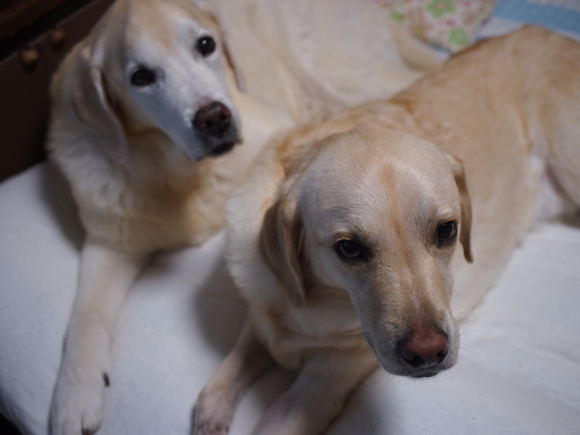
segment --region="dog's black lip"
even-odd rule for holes
[[[435,372],[423,372],[410,375],[411,377],[419,379],[422,378],[433,377],[440,373],[439,371]]]
[[[403,373],[403,376],[419,379],[422,378],[433,377],[441,372],[446,370],[447,368],[442,367],[441,363],[437,365],[430,368],[416,369],[411,368],[404,360],[401,355],[400,360],[405,367],[405,373]]]
[[[228,141],[220,144],[213,148],[208,154],[212,157],[217,157],[222,155],[232,150],[235,145],[235,141]]]
[[[376,356],[382,368],[387,372],[393,375],[410,378],[417,379],[433,377],[450,368],[442,365],[438,365],[433,367],[416,369],[409,366],[405,363],[401,355],[392,362],[392,364],[387,364],[384,358],[381,358],[374,345],[367,335],[365,333],[365,337]]]
[[[397,368],[389,368],[381,363],[381,365],[385,371],[394,375],[399,376],[417,379],[432,377],[437,375],[441,372],[445,370],[445,369],[428,370],[412,371],[408,368],[399,367]]]

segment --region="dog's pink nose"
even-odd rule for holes
[[[220,136],[229,128],[232,117],[230,110],[223,104],[219,102],[213,102],[208,105],[203,107],[196,112],[193,122],[194,128],[200,132],[209,136],[216,137]]]
[[[421,326],[413,329],[407,338],[400,343],[399,348],[402,356],[406,363],[415,368],[428,368],[436,365],[442,362],[445,358],[448,352],[448,340],[445,334],[435,327],[425,327]]]

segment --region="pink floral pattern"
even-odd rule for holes
[[[471,44],[478,30],[491,16],[495,7],[497,0],[373,0],[374,2],[386,7],[393,18],[402,25],[404,25],[415,35],[426,42],[452,52],[457,52]]]

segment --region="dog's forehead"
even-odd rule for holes
[[[126,38],[128,45],[138,48],[154,43],[159,45],[169,52],[190,41],[192,35],[199,35],[205,31],[217,34],[215,23],[204,13],[192,4],[172,1],[164,2],[155,1],[148,6],[142,5],[135,8],[135,13],[131,14],[126,27]]]
[[[385,222],[392,219],[427,218],[436,219],[438,215],[448,215],[457,214],[459,210],[458,192],[449,163],[436,146],[416,136],[398,131],[370,126],[356,129],[344,135],[339,135],[317,157],[308,168],[302,198],[304,212],[310,214],[309,218],[323,222],[325,230],[334,231],[334,225],[367,228],[375,222]]]
[[[181,0],[126,0],[115,3],[108,14],[106,25],[100,26],[100,37],[109,43],[108,52],[108,61],[124,63],[129,58],[145,59],[157,54],[166,56],[185,47],[194,51],[194,39],[206,32],[219,39],[219,30],[215,21],[192,2]]]

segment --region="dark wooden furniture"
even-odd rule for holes
[[[114,0],[3,0],[0,9],[0,181],[18,173],[45,158],[44,145],[49,109],[48,89],[51,77],[61,60],[74,44],[84,37]]]

